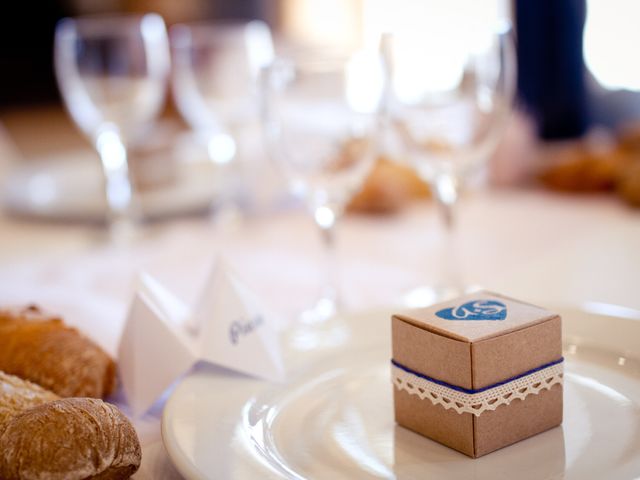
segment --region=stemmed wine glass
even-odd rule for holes
[[[322,236],[325,251],[326,283],[320,298],[315,306],[305,311],[301,317],[302,325],[321,325],[335,314],[340,306],[336,278],[335,237],[335,225],[349,199],[361,185],[370,169],[374,158],[374,135],[377,124],[376,114],[382,94],[383,80],[380,59],[377,54],[359,52],[345,59],[327,54],[308,54],[304,60],[278,59],[263,72],[264,97],[264,127],[270,154],[288,180],[292,190],[304,199]]]
[[[163,105],[165,97],[169,70],[169,57],[167,33],[162,18],[156,14],[145,15],[95,16],[62,19],[56,27],[54,56],[57,81],[68,112],[77,125],[91,141],[99,154],[105,179],[108,219],[114,239],[121,239],[131,234],[138,216],[127,160],[127,145],[151,126]]]
[[[381,47],[386,73],[386,102],[382,110],[385,123],[400,140],[410,161],[422,178],[429,183],[438,206],[446,233],[441,275],[445,281],[439,285],[414,289],[406,295],[405,302],[411,306],[425,305],[464,292],[465,286],[460,279],[454,250],[455,210],[460,190],[468,178],[478,171],[494,151],[509,117],[515,89],[515,56],[510,29],[507,23],[501,23],[495,28],[450,28],[418,34],[388,34],[383,37]]]
[[[230,173],[236,173],[232,167],[238,158],[245,156],[242,150],[246,143],[245,132],[258,121],[258,86],[261,69],[272,62],[274,55],[273,44],[269,27],[263,22],[255,20],[248,22],[204,22],[174,25],[170,30],[170,40],[173,60],[172,93],[179,111],[195,132],[205,139],[210,159],[215,163],[228,169]],[[232,177],[226,180],[229,195],[233,195],[238,188]]]

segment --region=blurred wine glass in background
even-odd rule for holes
[[[382,71],[379,56],[361,52],[347,58],[339,58],[314,52],[308,54],[301,60],[279,59],[266,69],[263,76],[265,93],[264,118],[265,132],[271,156],[287,178],[292,191],[304,199],[322,236],[325,252],[326,283],[316,305],[303,313],[301,318],[304,325],[320,325],[334,315],[340,306],[335,255],[335,225],[347,202],[362,184],[372,165],[375,153],[376,114],[382,92]]]
[[[388,34],[384,36],[381,45],[387,73],[387,97],[383,111],[387,124],[400,140],[410,161],[423,179],[429,183],[438,205],[446,233],[439,284],[412,290],[405,299],[407,304],[414,306],[425,305],[463,292],[467,287],[459,275],[454,247],[455,209],[461,189],[467,180],[483,166],[494,151],[507,123],[513,101],[515,86],[515,54],[509,25],[502,21],[497,28],[459,28],[449,27],[429,32],[429,41],[425,42],[419,33]]]
[[[154,13],[145,15],[97,16],[61,19],[56,28],[54,60],[57,80],[66,107],[73,120],[92,142],[99,154],[105,178],[106,199],[109,208],[108,219],[112,236],[116,241],[127,237],[134,231],[138,216],[127,159],[127,145],[150,128],[162,108],[165,99],[169,69],[169,53],[166,29],[162,18]]]
[[[274,59],[274,51],[269,26],[258,20],[247,22],[228,22],[181,24],[173,26],[170,31],[170,36],[173,59],[173,95],[179,111],[192,128],[205,139],[211,160],[219,165],[230,165],[238,158],[246,157],[248,144],[255,141],[249,128],[258,122],[258,79],[260,70]],[[239,174],[235,169],[228,170],[232,175],[225,179],[230,196],[242,196]]]

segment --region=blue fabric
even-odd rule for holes
[[[581,136],[586,130],[590,121],[583,55],[583,31],[586,14],[585,0],[515,0],[515,8],[517,39],[518,85],[519,96],[536,122],[539,136],[544,139],[560,139]],[[611,55],[618,54],[614,50]]]

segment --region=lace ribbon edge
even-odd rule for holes
[[[454,409],[458,414],[469,413],[478,416],[486,411],[493,411],[502,405],[508,405],[515,399],[524,400],[528,395],[538,394],[542,391],[549,390],[556,384],[563,385],[564,372],[563,363],[559,363],[482,392],[470,394],[458,391],[432,382],[392,365],[392,377],[395,388],[417,396],[422,400],[429,399],[433,405],[441,405],[445,410]]]

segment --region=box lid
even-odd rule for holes
[[[513,299],[496,293],[485,291],[479,291],[459,297],[455,299],[424,308],[412,310],[410,314],[399,314],[395,316],[400,319],[417,327],[453,339],[473,343],[519,330],[548,320],[558,315],[542,308]]]

